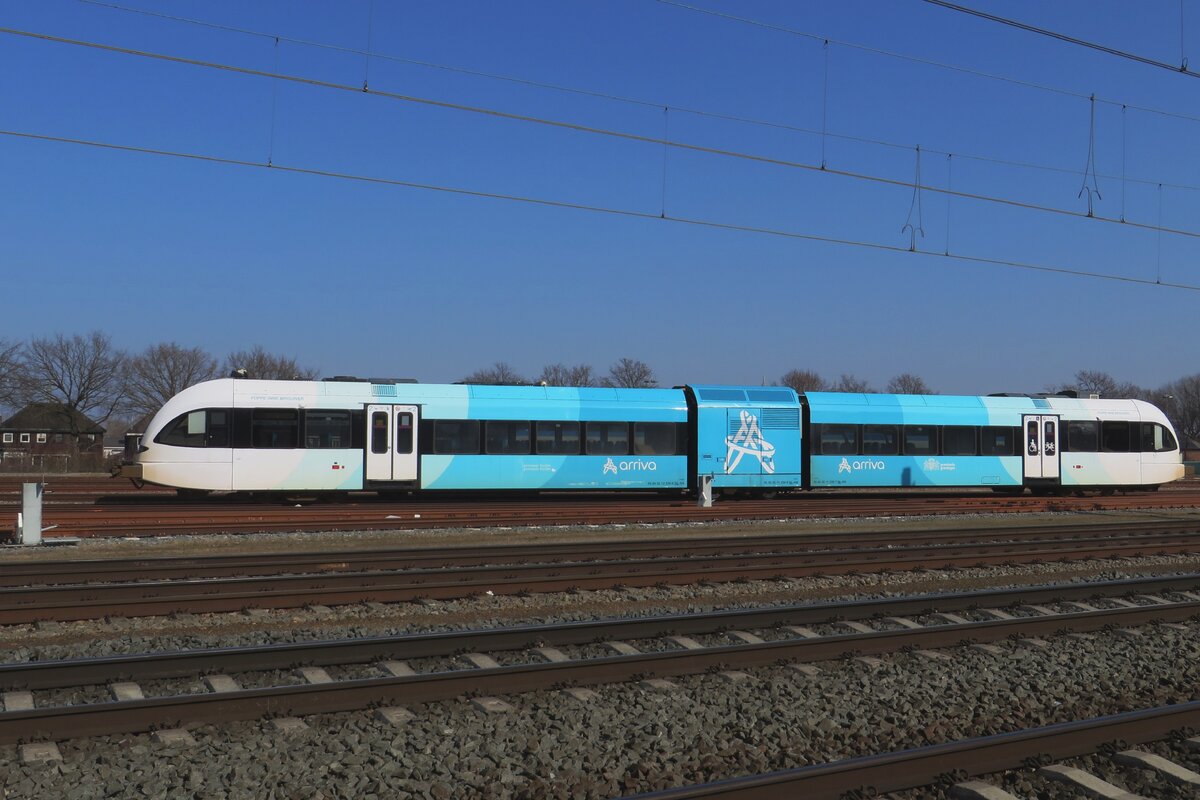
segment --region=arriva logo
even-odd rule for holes
[[[746,454],[750,454],[759,460],[763,473],[774,474],[775,468],[773,458],[777,448],[763,437],[756,416],[744,410],[740,413],[740,426],[736,434],[726,438],[727,452],[725,459],[725,474],[734,472]]]
[[[838,474],[845,472],[850,473],[861,470],[883,470],[887,467],[883,460],[862,459],[851,462],[844,456],[838,467]]]
[[[654,461],[635,460],[616,462],[610,457],[603,466],[603,474],[611,473],[615,475],[620,472],[635,471],[657,471],[657,463]]]

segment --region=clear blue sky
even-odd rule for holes
[[[170,339],[221,354],[259,344],[330,374],[404,375],[445,382],[502,359],[531,377],[547,362],[590,362],[601,372],[622,355],[647,360],[663,383],[773,381],[790,368],[854,373],[879,387],[898,372],[915,372],[941,393],[1037,390],[1089,368],[1152,387],[1199,370],[1195,340],[1200,293],[590,212],[0,136],[0,258],[5,306],[0,336],[20,338],[103,329],[130,351]],[[533,2],[342,0],[235,2],[188,0],[126,0],[131,7],[361,50],[410,59],[645,100],[670,111],[379,59],[192,25],[71,0],[0,0],[0,26],[300,76],[376,89],[654,137],[689,143],[810,164],[822,160],[820,136],[690,115],[682,107],[821,130],[825,53],[820,42],[648,0]],[[663,207],[663,146],[2,34],[0,41],[0,129],[315,169],[659,214]],[[1089,101],[832,45],[828,48],[827,131],[953,152],[954,189],[1078,211],[1089,136]],[[909,0],[828,2],[695,0],[696,5],[823,36],[1164,111],[1200,115],[1200,82]],[[912,190],[729,157],[672,150],[666,156],[665,208],[669,215],[905,247]],[[1200,239],[959,199],[950,204],[951,252],[1200,286]],[[1118,176],[1200,186],[1199,122],[1096,104],[1097,214],[1159,224],[1159,190]],[[1178,0],[972,2],[975,6],[1178,64],[1181,52]],[[911,182],[915,151],[826,138],[829,167]],[[1161,225],[1200,230],[1196,190],[1164,188]],[[947,201],[926,191],[920,248],[942,253],[947,247]],[[1200,2],[1184,0],[1184,50],[1200,68]],[[922,182],[945,187],[948,158],[925,153]],[[1056,173],[972,161],[966,154],[1069,169]]]

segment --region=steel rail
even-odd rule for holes
[[[0,713],[0,744],[144,731],[165,726],[180,726],[254,719],[267,715],[299,715],[357,710],[380,704],[418,704],[475,694],[510,694],[542,690],[561,685],[592,685],[652,677],[669,677],[737,667],[751,668],[795,661],[825,661],[853,654],[881,655],[909,648],[945,648],[971,641],[998,641],[1014,636],[1050,635],[1066,628],[1078,631],[1098,630],[1111,625],[1127,626],[1188,619],[1200,612],[1200,601],[921,628],[671,651],[568,661],[427,673],[404,677],[360,679],[334,682],[46,708]]]
[[[369,663],[380,659],[442,657],[462,652],[515,650],[536,646],[580,645],[597,641],[649,639],[672,635],[709,634],[731,629],[763,629],[786,625],[813,625],[839,620],[857,620],[968,610],[979,607],[1004,607],[1019,603],[1032,604],[1200,589],[1200,572],[1186,575],[1027,587],[795,605],[555,624],[320,641],[113,656],[85,659],[0,664],[0,689],[45,689],[105,683],[116,680],[150,680],[216,672],[243,672],[292,668],[299,665],[324,666]]]
[[[6,564],[0,576],[0,587],[77,582],[81,575],[92,581],[128,581],[152,575],[157,579],[186,577],[191,578],[282,574],[300,567],[317,572],[346,571],[362,563],[388,569],[528,562],[535,557],[540,561],[591,561],[615,554],[697,555],[780,551],[821,546],[847,548],[1012,542],[1033,539],[1077,540],[1104,534],[1135,535],[1160,535],[1168,533],[1200,533],[1200,519],[1041,526],[1010,526],[882,533],[877,531],[833,534],[785,534],[704,538],[658,538],[623,541],[450,546],[433,548],[390,548],[197,556],[175,556],[69,560],[39,560]]]
[[[353,529],[396,530],[436,528],[600,524],[626,524],[838,517],[884,514],[894,516],[975,512],[1005,513],[1023,511],[1071,510],[1082,511],[1200,507],[1200,492],[1183,490],[1133,496],[1074,498],[1013,497],[973,495],[956,497],[920,495],[894,496],[875,494],[840,495],[814,494],[777,499],[719,503],[703,510],[682,499],[653,497],[589,499],[547,497],[535,502],[480,500],[454,503],[423,500],[400,504],[377,503],[328,506],[307,506],[302,510],[278,506],[145,504],[79,509],[47,508],[45,522],[59,526],[50,535],[100,536],[167,535],[189,532],[321,531]]]
[[[1093,754],[1116,739],[1132,745],[1166,739],[1173,731],[1200,726],[1200,700],[1110,715],[906,750],[853,758],[830,763],[627,796],[626,800],[698,800],[717,797],[726,800],[841,800],[847,793],[867,786],[871,791],[866,796],[934,785],[943,774],[954,773],[976,776],[1025,767],[1030,759],[1048,758],[1055,761]]]
[[[251,607],[287,608],[315,604],[342,604],[375,601],[460,598],[485,591],[496,593],[541,592],[669,584],[838,573],[975,566],[988,563],[1026,563],[1051,560],[1131,556],[1154,552],[1196,552],[1200,543],[1191,537],[1176,540],[1168,537],[1139,537],[1132,543],[1103,539],[1037,544],[1029,542],[930,548],[892,548],[876,551],[823,551],[815,553],[713,556],[523,565],[478,566],[393,572],[381,571],[160,582],[71,585],[0,589],[0,623],[15,624],[46,620],[82,620],[108,615],[143,616],[179,612],[235,611]]]

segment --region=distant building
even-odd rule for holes
[[[6,469],[22,469],[64,471],[75,469],[96,469],[102,465],[104,428],[78,411],[55,403],[31,403],[0,424],[0,463]]]

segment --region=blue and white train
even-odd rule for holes
[[[118,475],[191,493],[500,490],[518,491],[619,490],[695,491],[706,482],[721,493],[763,495],[785,490],[854,487],[991,487],[1001,491],[1047,492],[1152,488],[1183,477],[1182,457],[1171,424],[1159,409],[1143,401],[1080,399],[1058,396],[933,396],[810,392],[799,395],[789,388],[692,385],[671,389],[566,388],[533,386],[432,385],[386,380],[275,381],[224,378],[192,386],[169,400],[150,422],[141,438],[130,438]]]

